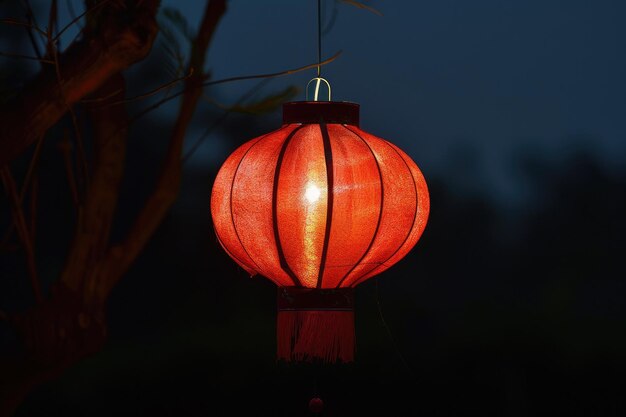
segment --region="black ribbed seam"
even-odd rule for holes
[[[327,208],[325,232],[317,283],[317,288],[321,288],[327,255],[332,224],[332,218],[334,199],[334,186],[333,165],[332,150],[327,125],[323,120],[320,123],[320,129],[323,141],[326,170],[327,180]]]
[[[296,133],[304,127],[301,125],[293,130],[285,140],[280,151],[276,166],[273,185],[272,202],[272,216],[274,235],[280,263],[280,265],[284,272],[290,276],[295,286],[301,287],[302,284],[287,262],[280,239],[277,216],[278,186],[280,174],[284,157],[287,147]]]
[[[261,269],[257,262],[255,261],[247,250],[241,239],[234,221],[233,210],[233,192],[235,184],[235,180],[240,167],[242,165],[243,161],[250,151],[255,146],[263,139],[271,134],[277,133],[279,131],[289,126],[290,125],[285,125],[277,130],[266,134],[258,138],[258,140],[252,145],[246,151],[239,161],[231,182],[230,193],[230,216],[234,231],[239,242],[244,251],[257,268],[257,272],[261,272]]]
[[[380,186],[380,202],[379,213],[377,222],[376,227],[371,240],[368,246],[363,254],[360,258],[344,276],[337,285],[337,288],[339,288],[349,275],[361,262],[370,252],[373,246],[375,240],[378,234],[381,222],[384,202],[384,185],[382,176],[382,172],[378,161],[375,154],[367,142],[356,132],[351,129],[345,125],[342,126],[349,131],[355,135],[366,145],[370,152],[376,164],[379,176]]]
[[[390,144],[386,141],[382,140],[385,144],[391,148],[402,160],[406,167],[412,180],[414,187],[416,199],[415,212],[414,210],[413,220],[409,229],[406,236],[403,241],[393,253],[384,261],[380,264],[371,269],[355,282],[352,286],[356,286],[363,281],[363,278],[378,268],[383,265],[397,253],[404,245],[410,236],[415,224],[417,218],[417,214],[419,205],[419,196],[415,179],[409,165],[401,154]]]

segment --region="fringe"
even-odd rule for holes
[[[308,362],[319,360],[325,363],[344,362],[353,362],[355,347],[354,311],[312,310],[280,310],[277,317],[277,353],[278,359],[290,362]]]

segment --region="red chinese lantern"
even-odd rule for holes
[[[353,361],[355,341],[354,330],[353,287],[384,271],[400,260],[414,247],[424,230],[429,212],[429,195],[423,175],[410,157],[396,146],[359,128],[359,105],[347,102],[304,101],[283,104],[283,127],[245,143],[230,155],[217,174],[211,195],[211,211],[216,235],[226,252],[251,275],[260,274],[278,285],[277,350],[278,359],[293,360]]]

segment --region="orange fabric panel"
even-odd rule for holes
[[[304,287],[316,288],[322,253],[327,216],[328,188],[323,144],[318,125],[304,125],[287,145],[278,170],[276,202],[276,220],[279,236],[286,262]]]
[[[376,148],[376,154],[385,155],[385,163],[380,165],[385,166],[383,178],[385,189],[386,204],[383,211],[390,221],[389,226],[382,227],[380,232],[381,242],[376,248],[382,251],[377,254],[377,259],[372,268],[368,270],[359,278],[353,281],[352,285],[356,285],[388,269],[403,258],[414,247],[426,226],[430,207],[430,203],[426,181],[414,161],[405,153],[392,143],[363,131],[357,132]]]
[[[354,286],[365,276],[374,271],[381,271],[391,266],[388,261],[400,248],[409,235],[415,219],[415,212],[417,207],[415,186],[409,168],[389,142],[349,125],[346,129],[356,136],[362,138],[370,147],[375,156],[381,171],[383,190],[383,199],[382,214],[377,234],[370,251],[354,269],[347,279],[343,282],[341,286]]]
[[[280,285],[295,285],[290,277],[280,266],[273,229],[272,212],[272,201],[274,172],[282,144],[287,137],[299,127],[293,126],[268,134],[255,143],[242,158],[232,181],[232,219],[238,238],[255,265],[258,272]]]
[[[429,214],[428,190],[422,173],[409,156],[394,145],[354,126],[333,124],[292,124],[242,145],[226,161],[217,175],[211,200],[211,209],[216,233],[220,242],[231,257],[250,273],[258,272],[281,286],[302,286],[312,288],[352,287],[384,271],[404,257],[415,245],[424,230]]]
[[[341,125],[331,123],[327,128],[331,140],[334,188],[334,201],[328,248],[322,284],[322,288],[333,288],[338,286],[342,280],[365,255],[374,238],[381,213],[381,194],[382,190],[379,170],[374,155],[366,143]]]
[[[380,273],[399,261],[406,256],[411,249],[415,246],[425,229],[429,214],[430,208],[430,200],[426,182],[422,173],[413,160],[404,152],[396,146],[392,144],[391,145],[398,153],[407,164],[410,169],[417,191],[418,198],[417,203],[417,211],[414,223],[411,230],[410,234],[401,247],[392,257],[385,261],[383,265],[367,274],[360,282]]]
[[[215,179],[211,196],[211,213],[215,232],[219,242],[229,255],[234,260],[245,270],[252,275],[258,274],[256,266],[237,237],[232,220],[230,208],[231,204],[231,191],[233,177],[241,159],[245,154],[260,138],[256,138],[242,145],[233,152],[223,164]]]

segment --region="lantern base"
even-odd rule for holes
[[[350,362],[354,361],[355,341],[353,299],[353,289],[349,288],[331,289],[314,289],[291,287],[280,287],[278,293],[277,338],[277,353],[278,359],[290,362],[307,362],[319,360],[326,363],[343,362]]]

